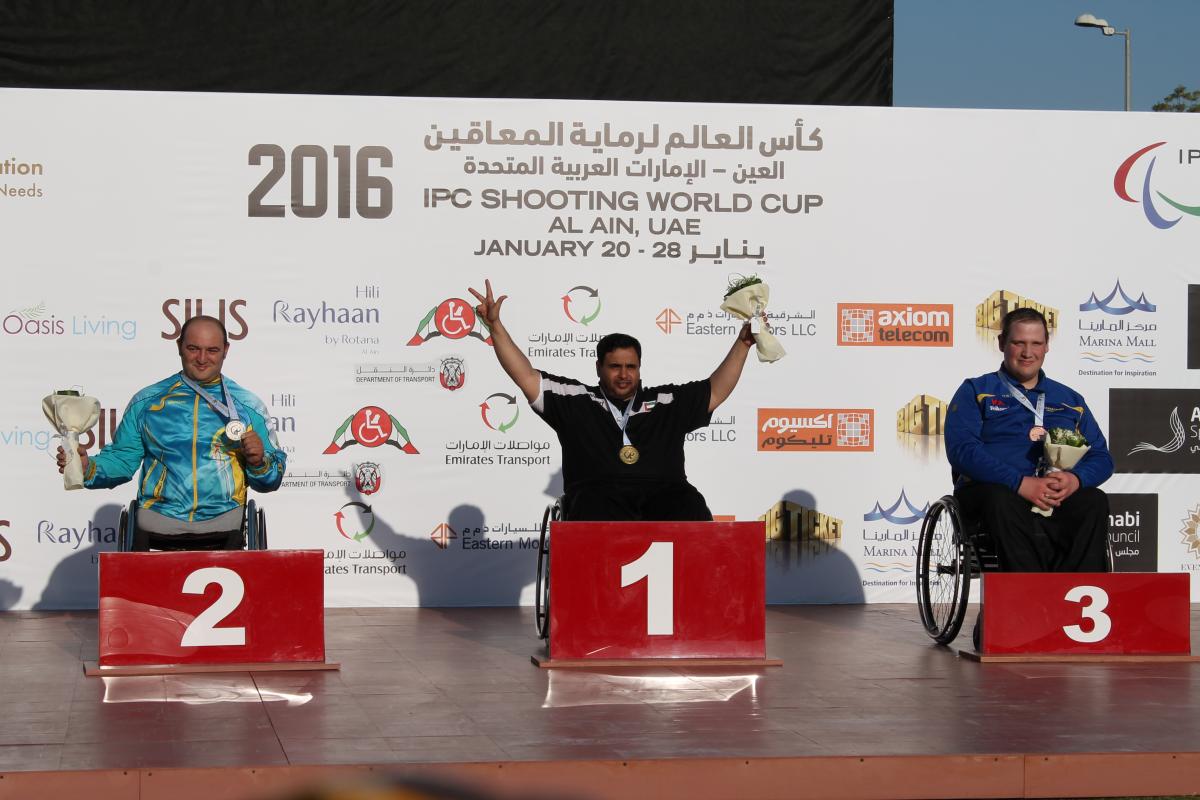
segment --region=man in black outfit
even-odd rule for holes
[[[743,326],[726,357],[708,379],[682,384],[643,388],[640,381],[641,347],[634,337],[614,332],[597,343],[596,368],[599,385],[589,386],[535,369],[501,323],[499,309],[506,295],[494,299],[490,281],[485,281],[485,293],[469,290],[479,302],[475,312],[489,324],[498,362],[523,393],[535,412],[556,431],[563,451],[564,515],[572,521],[630,520],[681,521],[713,519],[702,495],[688,482],[685,474],[683,446],[686,434],[709,423],[713,411],[735,388],[753,340],[748,324]]]

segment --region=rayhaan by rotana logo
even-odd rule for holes
[[[471,304],[460,298],[450,298],[443,301],[428,312],[419,323],[416,331],[408,343],[409,346],[418,346],[438,337],[457,340],[469,337],[479,339],[489,346],[493,344],[490,330],[485,321],[477,317]]]
[[[1160,155],[1174,155],[1169,151],[1157,151],[1168,142],[1160,141],[1140,148],[1127,157],[1116,170],[1113,181],[1114,192],[1120,200],[1140,206],[1147,221],[1157,229],[1164,230],[1174,227],[1185,216],[1200,217],[1200,205],[1188,204],[1170,196],[1160,190],[1159,180],[1153,177]],[[1200,150],[1179,148],[1178,153],[1178,165],[1189,166],[1200,160]],[[1167,158],[1163,165],[1171,164],[1174,159]]]

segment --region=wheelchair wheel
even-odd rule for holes
[[[121,511],[117,532],[117,552],[131,552],[133,543],[136,521],[137,501],[133,500],[126,508]]]
[[[952,496],[947,495],[932,503],[924,519],[918,545],[917,568],[917,598],[921,619],[927,633],[939,644],[948,644],[957,636],[961,628],[967,607],[970,587],[971,546],[966,536],[957,504]]]
[[[550,524],[562,518],[561,500],[557,500],[546,507],[542,521],[539,545],[535,591],[535,629],[539,638],[547,639],[549,635],[550,577]]]
[[[244,512],[243,530],[245,535],[245,546],[247,550],[267,550],[265,519],[265,514],[263,510],[257,507],[256,501],[252,499],[247,501]]]

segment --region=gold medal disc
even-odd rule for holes
[[[624,445],[619,452],[619,457],[622,462],[627,465],[634,465],[639,459],[640,455],[637,449],[631,445]]]

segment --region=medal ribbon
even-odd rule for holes
[[[1045,403],[1045,392],[1039,393],[1036,408],[1028,399],[1020,389],[1008,380],[1001,370],[996,373],[1007,387],[1011,396],[1027,409],[1034,414],[1034,427],[1042,427],[1043,423]]]
[[[222,379],[222,386],[225,402],[223,403],[213,397],[198,384],[185,374],[181,373],[180,377],[185,384],[191,388],[212,407],[217,414],[226,417],[231,423],[239,420],[236,406],[230,394],[227,384]]]
[[[636,391],[633,398],[630,399],[623,413],[619,412],[615,405],[609,400],[606,394],[602,391],[606,403],[621,431],[623,439],[623,445],[631,446],[631,442],[626,431],[626,427],[636,398]]]

